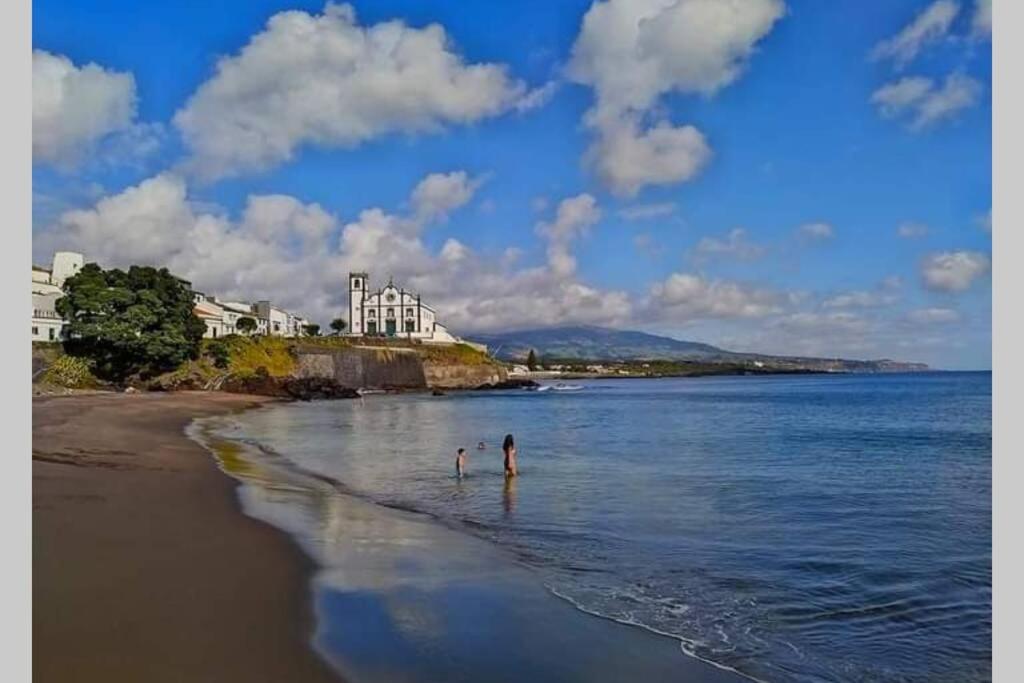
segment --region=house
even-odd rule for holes
[[[63,285],[66,280],[77,273],[84,266],[84,257],[81,253],[60,251],[54,254],[50,268],[32,265],[32,341],[57,341],[63,338],[65,322],[56,311],[56,302],[63,294]]]
[[[209,297],[201,292],[193,292],[193,313],[206,324],[205,338],[218,338],[230,333],[225,330],[225,309],[217,303],[214,297]]]
[[[349,274],[350,314],[349,336],[361,337],[372,336],[400,337],[428,343],[455,344],[463,341],[448,331],[446,327],[437,320],[435,310],[423,301],[417,293],[397,287],[391,279],[383,288],[374,291],[370,289],[368,273],[354,272]]]

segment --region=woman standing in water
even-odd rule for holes
[[[512,434],[507,434],[504,440],[502,447],[504,454],[504,473],[506,478],[517,476],[516,457],[516,450]]]

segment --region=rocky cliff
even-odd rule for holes
[[[295,350],[296,362],[295,376],[302,378],[331,378],[343,387],[383,389],[467,389],[506,380],[507,376],[503,366],[488,362],[467,363],[452,359],[425,356],[414,349],[370,347],[325,348],[301,347]]]

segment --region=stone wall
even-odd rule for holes
[[[332,378],[344,387],[385,389],[470,388],[504,381],[508,377],[503,367],[487,364],[442,364],[425,361],[415,350],[407,349],[354,347],[341,349],[320,349],[309,347],[297,349],[297,377],[304,378]]]

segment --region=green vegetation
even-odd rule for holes
[[[535,351],[531,348],[527,357],[526,362],[527,366],[530,371],[535,371],[538,365]]]
[[[97,381],[91,369],[88,361],[83,358],[63,355],[51,363],[42,376],[43,383],[66,388],[92,388],[97,386]]]
[[[714,375],[804,374],[815,371],[806,369],[764,364],[757,365],[752,361],[720,362],[704,361],[660,360],[631,360],[627,361],[613,360],[586,360],[575,358],[550,358],[544,357],[544,366],[571,375],[587,375],[641,377],[690,377]]]
[[[334,318],[330,323],[330,327],[335,333],[340,335],[347,327],[347,323],[344,319],[340,318]]]
[[[495,364],[495,362],[484,353],[465,344],[456,344],[443,346],[427,345],[416,345],[416,348],[425,360],[440,364],[459,365],[476,365]]]
[[[320,335],[320,324],[306,324],[304,330],[306,335],[313,337],[316,337]]]
[[[131,266],[127,272],[118,269],[104,270],[95,264],[88,264],[65,282],[65,295],[56,302],[57,311],[68,321],[65,350],[69,355],[88,360],[98,378],[122,382],[135,375],[145,379],[176,368],[188,360],[197,358],[205,325],[193,312],[192,291],[186,283],[162,268]]]
[[[235,325],[237,329],[244,334],[251,334],[256,331],[258,325],[257,320],[251,317],[244,316],[239,318]]]

